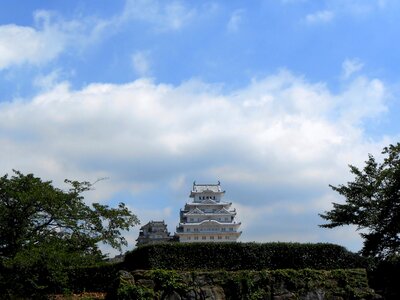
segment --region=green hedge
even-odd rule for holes
[[[302,269],[306,268],[319,269],[334,269],[365,268],[367,263],[362,257],[346,250],[345,248],[337,245],[329,244],[271,243],[190,243],[186,244],[182,243],[172,243],[168,244],[159,244],[143,246],[136,249],[126,255],[123,267],[129,270],[142,269],[160,269],[193,270],[199,269],[208,270],[250,270],[273,269]]]

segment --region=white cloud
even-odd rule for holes
[[[333,11],[327,10],[322,10],[324,11],[320,11],[310,14],[308,14],[305,18],[305,20],[308,24],[327,23],[332,21],[335,15]]]
[[[302,20],[307,24],[312,25],[316,24],[329,23],[335,19],[339,19],[344,17],[359,18],[363,18],[368,17],[379,11],[387,10],[394,2],[385,0],[372,0],[368,1],[360,0],[354,0],[350,1],[346,0],[333,0],[331,1],[327,1],[324,9],[309,14]],[[291,3],[298,3],[305,2],[308,0],[281,0],[284,4]]]
[[[30,64],[39,64],[47,62],[53,59],[62,52],[65,45],[65,38],[62,33],[47,27],[37,30],[30,27],[19,26],[13,24],[0,26],[0,70],[7,68],[13,65]]]
[[[357,77],[348,85],[346,90],[342,94],[337,97],[337,101],[338,105],[342,106],[342,112],[341,116],[344,123],[354,124],[358,122],[362,121],[366,118],[373,118],[378,116],[382,113],[387,111],[387,107],[384,100],[389,98],[390,96],[383,82],[378,79],[370,79],[363,77]]]
[[[344,79],[348,79],[350,76],[359,71],[362,70],[362,69],[364,65],[359,59],[347,59],[343,62],[342,67],[342,76]]]
[[[376,13],[377,12],[382,11],[387,9],[391,6],[396,3],[396,1],[378,0],[372,0],[368,1],[360,0],[354,0],[350,1],[346,0],[333,0],[326,3],[329,10],[334,11],[337,16],[343,16],[347,15],[353,17],[367,17]]]
[[[35,79],[34,77],[33,84],[36,86],[44,90],[48,90],[51,89],[59,82],[61,70],[55,70],[45,75],[38,75]]]
[[[148,80],[139,80],[126,84],[91,84],[79,90],[73,90],[65,83],[59,84],[28,101],[17,101],[0,104],[0,157],[7,158],[2,161],[2,172],[10,172],[12,168],[27,172],[61,183],[64,178],[93,181],[102,177],[111,178],[97,185],[96,192],[88,194],[88,201],[106,201],[124,191],[133,197],[127,199],[138,214],[148,217],[153,210],[157,211],[153,219],[166,215],[170,231],[177,225],[180,208],[184,205],[192,180],[207,181],[220,180],[228,192],[227,197],[241,210],[240,215],[244,225],[243,240],[250,240],[264,235],[264,239],[281,234],[281,240],[303,235],[316,240],[324,238],[316,225],[322,221],[316,215],[333,201],[327,184],[343,183],[349,178],[347,163],[361,164],[368,153],[377,153],[392,140],[388,138],[374,141],[364,138],[362,121],[372,117],[376,118],[385,111],[388,94],[384,83],[377,79],[359,77],[351,81],[338,92],[332,92],[322,83],[311,83],[285,70],[271,76],[251,82],[248,86],[230,93],[222,92],[218,87],[197,81],[192,81],[176,86],[155,83]],[[283,218],[293,225],[280,230],[276,228]]]
[[[140,77],[148,76],[151,70],[151,68],[149,58],[149,53],[144,51],[137,51],[139,52],[135,52],[132,56],[132,64],[135,71]]]
[[[235,10],[230,17],[230,18],[227,25],[227,30],[230,32],[237,32],[243,20],[243,17],[244,11],[240,9],[241,10]]]
[[[120,17],[122,21],[132,20],[139,20],[153,24],[157,30],[176,30],[180,29],[192,19],[196,13],[194,9],[188,9],[184,4],[184,2],[178,1],[172,1],[166,2],[155,0],[127,0],[123,13]]]
[[[86,18],[83,20],[64,20],[56,14],[42,10],[34,12],[34,26],[21,26],[14,24],[0,25],[0,70],[9,68],[18,65],[30,64],[31,65],[41,65],[53,61],[68,49],[75,49],[78,53],[94,42],[104,37],[106,32],[112,32],[111,28],[115,27],[119,23],[115,19],[106,21],[92,18]]]
[[[166,2],[155,0],[127,0],[124,9],[115,15],[106,19],[97,18],[92,16],[82,17],[65,20],[59,14],[44,10],[37,11],[33,14],[34,26],[21,26],[14,24],[0,25],[0,70],[9,68],[13,66],[26,64],[37,65],[43,64],[53,61],[68,49],[73,49],[78,54],[83,51],[89,46],[119,32],[123,26],[133,21],[141,21],[151,24],[156,31],[179,30],[191,21],[197,14],[196,10],[185,6],[185,2],[177,1]],[[143,53],[136,53],[142,56],[133,59],[139,73],[144,69],[148,68],[148,56]],[[202,7],[211,11],[215,8],[211,5]]]

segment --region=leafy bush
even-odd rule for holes
[[[164,244],[148,245],[138,248],[128,253],[125,258],[124,267],[129,270],[142,269],[160,269],[193,270],[201,269],[206,270],[237,270],[286,269],[301,269],[308,268],[317,269],[362,268],[366,267],[367,261],[358,255],[348,251],[343,247],[331,244],[269,243],[257,244],[259,243],[193,243],[189,244],[177,243],[168,243]]]
[[[91,266],[73,267],[68,267],[60,264],[60,269],[48,269],[44,262],[41,265],[39,260],[33,264],[23,265],[19,263],[14,265],[0,265],[0,299],[14,298],[18,298],[24,299],[28,297],[39,298],[46,298],[45,295],[50,294],[57,294],[80,293],[85,291],[98,292],[105,292],[110,289],[113,282],[117,276],[119,268],[118,264],[103,263]]]
[[[174,291],[181,291],[179,292],[185,291],[185,286],[182,281],[183,281],[182,277],[174,270],[162,270],[158,269],[151,272],[151,277],[153,281],[154,279],[155,285],[155,289],[164,291],[168,293]]]
[[[78,268],[73,268],[68,271],[69,279],[69,283],[68,287],[76,293],[87,291],[96,292],[103,292],[111,289],[113,281],[117,278],[120,268],[120,264],[103,263],[95,266]]]
[[[118,289],[116,299],[123,300],[130,300],[134,299],[147,300],[153,300],[155,296],[154,291],[144,286],[133,285],[131,284],[125,284],[127,285],[123,285]]]

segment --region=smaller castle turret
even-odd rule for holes
[[[145,225],[140,228],[139,236],[137,240],[136,239],[137,243],[136,245],[138,246],[146,244],[152,244],[166,242],[171,241],[172,238],[167,230],[167,226],[164,221],[150,221]]]

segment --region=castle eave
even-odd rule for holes
[[[208,219],[209,220],[204,220],[200,222],[186,223],[179,223],[179,226],[194,227],[203,225],[207,223],[212,223],[226,227],[227,226],[235,227],[239,227],[241,224],[241,222],[235,223],[237,222],[230,223],[232,222],[221,222],[216,220]]]

